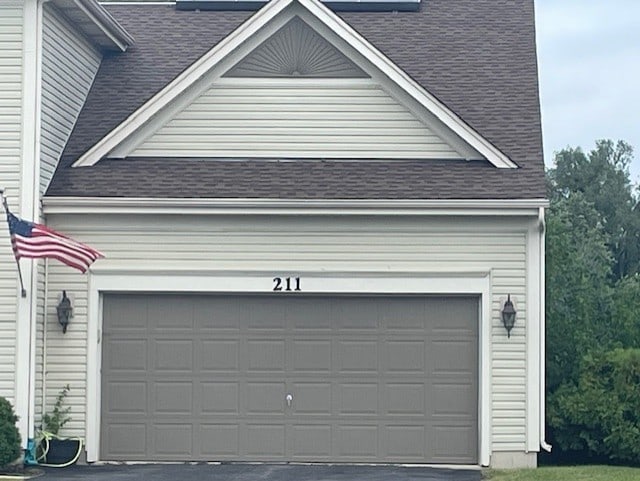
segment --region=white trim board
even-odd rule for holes
[[[272,290],[274,276],[301,277],[303,294],[378,294],[382,295],[403,294],[474,294],[480,296],[479,317],[479,407],[478,418],[479,464],[489,466],[491,446],[491,281],[489,272],[477,272],[464,274],[446,273],[405,276],[395,273],[359,273],[285,272],[251,273],[233,271],[213,273],[209,276],[195,276],[179,271],[157,275],[145,275],[132,270],[127,273],[112,274],[91,272],[89,282],[88,315],[87,392],[86,444],[88,462],[99,461],[101,380],[101,348],[102,310],[103,294],[113,292],[132,292],[159,293],[163,292],[232,293],[262,293],[275,295]],[[280,293],[285,297],[296,293]]]
[[[43,208],[45,214],[187,214],[266,214],[363,215],[479,215],[502,216],[538,216],[539,208],[548,205],[548,201],[542,199],[520,200],[471,200],[457,199],[447,200],[336,199],[278,199],[172,198],[120,198],[90,197],[44,197]]]
[[[130,144],[130,139],[155,116],[168,109],[185,92],[190,99],[195,93],[192,87],[206,78],[209,82],[220,76],[233,65],[228,59],[244,50],[248,53],[247,43],[274,32],[295,14],[315,23],[314,27],[326,29],[351,50],[364,59],[379,72],[378,78],[383,77],[411,100],[416,102],[466,144],[498,168],[518,168],[515,164],[501,151],[467,124],[463,120],[409,76],[334,13],[317,0],[272,0],[204,55],[79,158],[72,166],[77,167],[94,165],[102,158],[116,152],[123,155],[119,148],[123,143]],[[356,57],[350,56],[351,60],[362,66]],[[211,78],[213,70],[215,77]]]

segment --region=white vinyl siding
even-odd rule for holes
[[[3,0],[0,4],[0,177],[11,207],[18,210],[19,197],[21,162],[22,94],[23,37],[23,2],[16,0]],[[6,397],[14,404],[15,372],[17,296],[17,278],[15,261],[12,254],[6,226],[0,230],[0,243],[3,247],[0,251],[0,396]]]
[[[51,5],[45,3],[43,12],[42,69],[42,104],[40,192],[43,193],[46,189],[89,91],[101,61],[101,54]]]
[[[377,159],[437,159],[462,158],[457,152],[406,107],[373,82],[365,79],[317,80],[232,79],[226,78],[219,81],[170,120],[134,150],[131,156],[197,157],[326,158]]]
[[[492,451],[525,451],[525,394],[526,242],[527,220],[453,218],[427,219],[380,217],[373,218],[281,217],[117,216],[49,215],[49,225],[89,244],[107,254],[99,265],[127,269],[155,270],[182,270],[187,273],[232,270],[257,271],[273,273],[314,271],[333,272],[400,272],[404,273],[491,272],[492,310]],[[71,383],[72,421],[66,434],[84,435],[87,340],[87,295],[89,278],[55,262],[50,262],[49,267],[47,386],[49,399],[66,383]],[[55,318],[54,306],[63,288],[74,297],[74,315],[67,334],[63,336]],[[508,293],[517,301],[518,320],[509,340],[500,320],[501,301]]]

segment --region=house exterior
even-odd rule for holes
[[[272,0],[268,3],[183,0],[176,2],[98,3],[93,0],[5,0],[0,6],[0,162],[5,192],[15,212],[99,249],[106,255],[84,275],[54,261],[21,261],[28,296],[21,298],[6,230],[0,275],[0,393],[16,405],[23,439],[29,438],[62,387],[70,384],[71,420],[65,432],[85,439],[87,461],[271,461],[459,464],[504,467],[535,466],[537,451],[550,448],[544,440],[544,222],[545,194],[532,0],[441,0],[321,3],[317,0]],[[59,327],[55,308],[65,290],[74,310],[66,334]],[[508,333],[501,313],[508,298],[516,305],[516,323]]]

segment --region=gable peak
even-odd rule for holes
[[[295,16],[268,39],[250,53],[226,73],[225,77],[254,77],[277,78],[295,77],[310,78],[365,78],[370,77],[299,17]]]

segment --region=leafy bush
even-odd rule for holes
[[[554,430],[554,441],[562,451],[581,451],[592,457],[602,457],[625,462],[640,463],[640,349],[625,349],[619,348],[605,353],[588,354],[583,360],[577,385],[568,384],[562,387],[550,398],[549,423]]]
[[[13,408],[9,401],[0,396],[0,467],[3,467],[14,461],[20,456],[21,450],[21,440],[19,432],[16,426],[18,419],[13,410]]]

